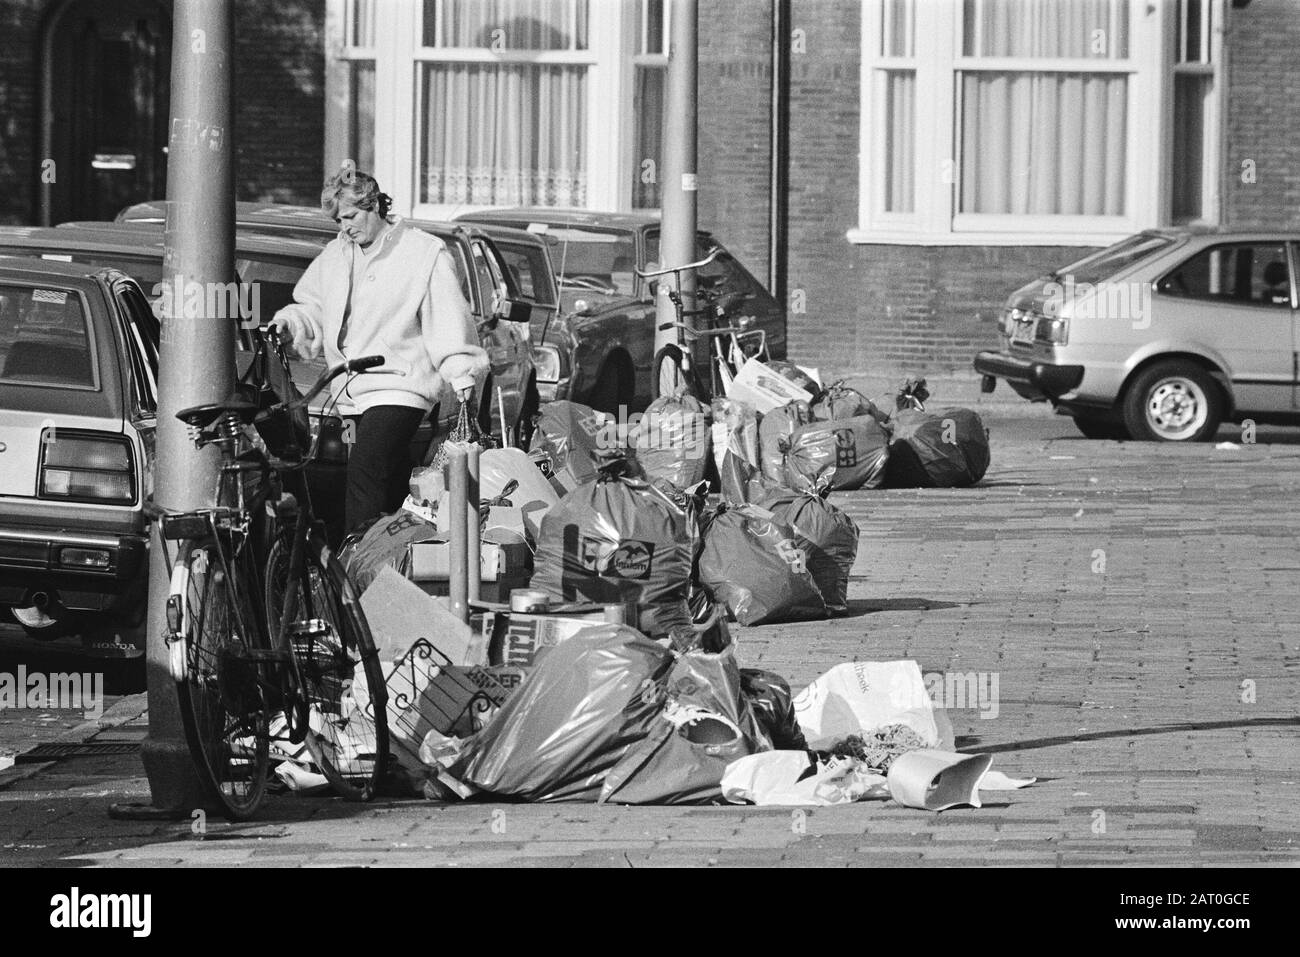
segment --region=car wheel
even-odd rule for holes
[[[1143,371],[1134,379],[1125,395],[1123,406],[1125,426],[1135,439],[1150,441],[1207,441],[1213,438],[1222,420],[1223,400],[1218,385],[1202,367],[1188,361],[1172,360],[1158,363]]]
[[[1126,440],[1130,438],[1127,428],[1121,423],[1102,417],[1075,415],[1073,420],[1080,433],[1090,439]]]

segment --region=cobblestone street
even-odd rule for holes
[[[993,435],[993,465],[980,487],[962,490],[897,490],[835,495],[863,528],[848,617],[832,621],[736,630],[740,663],[783,673],[797,690],[841,661],[916,659],[924,672],[977,673],[993,698],[948,703],[959,750],[994,754],[993,769],[1039,780],[1026,790],[984,793],[986,805],[933,814],[882,801],[807,811],[745,807],[694,808],[468,804],[448,807],[411,799],[354,807],[329,798],[272,798],[254,823],[233,826],[213,818],[199,840],[191,823],[123,823],[106,816],[109,803],[149,798],[138,754],[74,758],[0,772],[0,853],[9,864],[78,863],[111,866],[175,864],[656,866],[661,865],[1238,865],[1300,862],[1295,806],[1300,698],[1300,448],[1291,432],[1235,448],[1085,441],[1074,436],[1068,422],[995,405],[982,411]],[[143,695],[121,699],[106,713],[98,740],[139,741]]]

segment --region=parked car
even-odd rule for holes
[[[973,363],[989,392],[1004,378],[1019,395],[1035,401],[1049,401],[1088,437],[1175,441],[1210,441],[1224,420],[1300,424],[1300,304],[1296,286],[1300,232],[1229,231],[1182,228],[1145,231],[1034,280],[1010,295],[1002,316],[999,350],[979,352]]]
[[[537,377],[534,373],[529,323],[544,328],[557,307],[553,293],[548,301],[546,288],[533,288],[511,263],[545,254],[545,242],[514,230],[487,230],[464,224],[407,219],[407,223],[439,237],[453,249],[462,289],[470,303],[491,363],[490,378],[483,391],[478,412],[480,427],[502,439],[501,413],[504,408],[506,443],[525,445],[540,402]],[[235,212],[236,226],[242,236],[324,245],[338,234],[339,226],[318,207],[237,202]],[[117,214],[116,223],[159,228],[166,222],[166,202],[154,201],[131,205]],[[503,238],[511,240],[510,254],[499,244]],[[77,223],[63,226],[93,226],[97,224]],[[443,408],[444,419],[455,410]]]
[[[525,230],[548,238],[559,285],[559,317],[535,341],[539,386],[544,399],[570,398],[614,414],[621,405],[643,410],[652,397],[655,315],[653,284],[636,275],[659,263],[660,219],[651,213],[610,213],[544,208],[489,209],[460,215],[457,221]],[[721,294],[740,294],[739,316],[753,317],[756,328],[764,329],[771,358],[786,358],[785,310],[736,258],[724,250],[714,262],[699,271],[699,284]],[[722,245],[710,234],[702,231],[697,234],[697,255],[700,260]],[[708,381],[707,345],[701,341],[694,352],[700,381]]]
[[[120,271],[62,262],[0,258],[0,609],[34,637],[48,639],[78,632],[89,651],[109,656],[138,657],[144,649],[148,535],[143,506],[152,489],[152,459],[156,419],[158,322],[137,283]]]

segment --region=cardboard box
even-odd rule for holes
[[[382,661],[393,661],[405,656],[413,644],[422,639],[431,643],[454,664],[473,663],[474,635],[470,628],[453,615],[445,603],[431,597],[415,584],[407,580],[390,567],[383,567],[361,597],[361,606]]]
[[[794,400],[811,402],[813,397],[809,392],[769,368],[759,360],[750,358],[739,371],[728,394],[728,398],[749,404],[761,415],[783,406]]]
[[[532,571],[532,552],[525,543],[502,544],[483,542],[480,547],[480,596],[485,600],[508,602],[511,589],[527,587]],[[449,545],[445,542],[421,542],[409,545],[405,565],[408,576],[424,593],[431,595],[447,595],[449,591]]]

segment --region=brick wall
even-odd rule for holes
[[[325,106],[324,85],[324,0],[235,0],[237,66],[233,93],[236,129],[236,193],[238,199],[318,205],[323,176]]]
[[[861,3],[857,0],[793,0],[793,25],[806,52],[792,52],[790,243],[790,289],[807,310],[789,315],[790,355],[833,371],[970,373],[973,353],[996,344],[994,319],[1009,292],[1046,267],[1061,265],[1088,252],[1082,247],[929,247],[850,244],[844,234],[857,225],[860,81]],[[718,233],[762,281],[767,282],[767,219],[768,3],[749,4],[726,0],[701,8],[701,222]],[[1245,10],[1230,10],[1225,219],[1229,225],[1293,226],[1300,222],[1300,89],[1300,1],[1255,0]],[[1246,185],[1240,181],[1241,159],[1255,160],[1257,182]],[[736,155],[740,143],[752,145],[747,155]]]
[[[0,181],[6,185],[0,192],[0,224],[26,224],[33,221],[39,163],[36,157],[39,99],[38,34],[40,12],[44,5],[40,0],[8,0],[0,4]]]
[[[237,198],[315,204],[319,199],[324,130],[324,0],[279,0],[275,5],[257,0],[235,0],[236,62],[234,93]],[[7,186],[0,194],[0,224],[29,224],[37,222],[40,131],[39,104],[42,67],[40,53],[42,19],[53,4],[47,0],[0,0],[0,180]]]
[[[1247,8],[1229,11],[1226,42],[1229,73],[1224,184],[1225,221],[1230,225],[1288,228],[1300,225],[1300,53],[1300,4],[1295,0],[1255,0]],[[1244,160],[1253,161],[1255,183],[1242,182]]]
[[[712,230],[766,287],[769,279],[769,211],[771,74],[770,63],[770,4],[753,0],[712,0],[699,6],[699,118],[697,138],[698,170],[702,186],[698,199],[698,217],[701,228]]]

